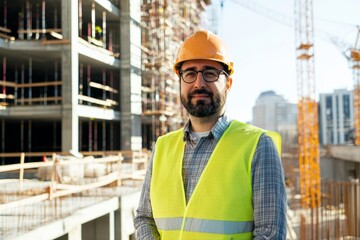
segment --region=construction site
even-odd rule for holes
[[[179,93],[179,80],[172,70],[178,47],[189,34],[203,27],[203,14],[213,1],[138,0],[134,1],[112,0],[0,0],[0,138],[0,240],[21,239],[39,239],[78,240],[106,239],[113,240],[136,239],[133,222],[151,150],[159,136],[182,127],[188,118],[181,104]],[[353,75],[354,144],[319,146],[318,104],[316,100],[314,72],[314,38],[312,0],[295,0],[296,71],[298,94],[297,144],[293,146],[283,142],[282,162],[286,176],[286,183],[288,194],[287,239],[360,239],[360,29],[352,47],[346,50]]]

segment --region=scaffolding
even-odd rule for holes
[[[64,66],[65,59],[71,48],[71,40],[65,32],[72,28],[64,25],[64,18],[66,14],[61,1],[29,0],[22,1],[18,0],[10,1],[5,0],[0,2],[0,109],[1,119],[0,123],[1,153],[22,152],[61,151],[63,114],[62,110],[65,104],[64,91],[67,91],[69,82],[64,83],[64,75],[69,75],[68,70]],[[105,8],[101,1],[79,0],[77,4],[78,14],[78,35],[75,40],[82,49],[79,57],[78,76],[70,75],[70,80],[78,78],[76,99],[78,106],[84,106],[90,112],[112,111],[116,113],[120,111],[119,81],[114,80],[120,78],[120,69],[118,64],[120,57],[120,45],[119,15],[120,1],[109,1]],[[79,117],[79,151],[100,151],[119,150],[119,139],[113,132],[120,131],[119,122],[102,118],[100,113],[99,118],[89,117]],[[1,164],[9,164],[14,160],[1,157]],[[97,55],[100,59],[95,59],[90,55]],[[118,11],[110,11],[109,7]],[[116,64],[107,63],[112,61]]]
[[[0,2],[0,107],[1,111],[0,134],[3,140],[0,149],[2,153],[44,151],[64,151],[64,135],[73,141],[70,134],[66,135],[70,125],[76,124],[73,134],[78,134],[78,151],[100,151],[119,150],[126,147],[123,143],[142,136],[142,148],[151,148],[157,137],[169,131],[179,128],[184,122],[185,112],[181,106],[179,94],[179,81],[173,70],[175,55],[182,41],[190,34],[200,28],[202,14],[210,0],[162,1],[117,1],[81,0],[65,2],[58,0],[51,1],[41,0],[5,0]],[[134,64],[135,47],[141,49],[141,65]],[[124,36],[127,30],[131,26],[131,36]],[[135,84],[138,79],[142,82],[141,94],[139,85]],[[136,103],[140,110],[134,114],[133,110]],[[129,19],[129,13],[137,16],[130,16],[129,26],[123,23]],[[141,99],[135,100],[136,94],[141,95]],[[131,130],[127,133],[126,126],[130,126]],[[78,60],[78,66],[71,64]],[[131,67],[125,66],[129,60]],[[129,110],[131,117],[126,119]],[[129,55],[124,49],[130,49]],[[77,11],[70,11],[72,7]],[[7,162],[1,158],[2,163]]]
[[[173,70],[173,64],[176,56],[177,50],[184,39],[191,33],[200,28],[201,20],[201,14],[210,1],[197,1],[193,0],[181,1],[165,1],[156,0],[152,1],[143,1],[142,6],[142,16],[141,20],[142,32],[142,98],[143,120],[143,146],[150,148],[157,138],[159,136],[167,132],[178,128],[183,122],[185,118],[185,113],[181,106],[179,91],[179,81]]]

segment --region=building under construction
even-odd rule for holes
[[[172,64],[177,47],[187,35],[200,27],[200,15],[211,1],[174,1],[62,0],[47,1],[43,0],[0,0],[0,62],[1,66],[0,121],[2,164],[9,164],[8,153],[31,152],[83,152],[125,150],[136,150],[150,147],[158,135],[174,128],[184,121],[179,101],[178,91],[179,85],[176,77],[172,70]]]
[[[176,128],[185,121],[179,98],[179,83],[172,66],[177,49],[186,36],[200,28],[202,14],[210,0],[162,1],[94,0],[0,0],[0,138],[0,185],[0,239],[112,239],[133,239],[134,228],[132,222],[139,195],[139,184],[143,179],[148,155],[142,148],[150,148],[159,135]],[[17,210],[29,209],[24,215]]]
[[[133,239],[133,227],[132,220],[139,196],[139,184],[143,179],[148,155],[141,148],[151,149],[158,136],[182,126],[186,117],[179,100],[179,81],[172,68],[177,50],[187,35],[200,28],[202,14],[211,1],[207,0],[126,0],[0,0],[0,138],[0,170],[1,176],[0,187],[0,239],[68,239],[72,240],[85,239]],[[312,1],[296,0],[300,7],[297,11],[297,42],[298,86],[310,86],[310,89],[299,89],[299,146],[284,147],[282,158],[287,178],[289,195],[288,233],[289,239],[323,239],[358,238],[360,234],[359,188],[360,152],[357,146],[330,146],[326,149],[320,149],[318,141],[317,105],[315,98],[313,71],[313,29],[307,25],[312,22]],[[360,127],[359,38],[351,51],[351,66],[354,72],[355,144],[359,145]],[[327,182],[320,179],[337,179],[344,182]],[[70,152],[73,156],[62,156]],[[93,160],[94,155],[102,157]]]

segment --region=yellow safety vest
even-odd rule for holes
[[[154,219],[162,240],[199,240],[252,239],[252,232],[254,227],[253,218],[251,173],[251,163],[259,139],[264,130],[234,120],[222,136],[214,150],[200,178],[188,203],[186,203],[182,174],[183,157],[185,145],[183,138],[183,129],[169,133],[159,138],[156,144],[153,163],[152,178],[150,190],[150,197]],[[277,133],[267,132],[274,140],[280,153],[281,138]]]

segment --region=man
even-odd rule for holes
[[[286,197],[283,172],[279,156],[280,140],[278,135],[235,120],[230,120],[225,114],[225,105],[227,96],[232,84],[233,63],[230,61],[226,46],[219,37],[208,31],[197,31],[185,40],[179,50],[174,69],[179,77],[181,100],[190,117],[184,128],[159,137],[150,160],[135,221],[137,240],[163,239],[168,240],[179,240],[264,239],[286,239]]]

